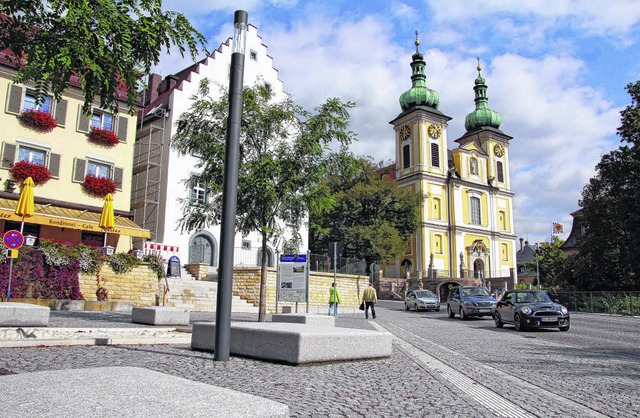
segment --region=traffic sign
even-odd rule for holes
[[[6,247],[12,250],[16,250],[23,246],[24,238],[21,232],[16,230],[11,230],[6,232],[3,236],[3,242]]]

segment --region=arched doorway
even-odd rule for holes
[[[483,260],[478,258],[478,259],[474,260],[473,266],[474,270],[474,278],[479,279],[484,279],[484,262]]]
[[[202,264],[206,264],[210,266],[216,266],[216,258],[217,250],[214,237],[209,233],[204,231],[196,234],[191,238],[189,245],[189,263],[193,264],[197,263]]]
[[[270,267],[274,267],[274,259],[272,250],[269,248],[267,248],[267,266]],[[257,260],[257,265],[261,267],[262,261],[262,249],[258,249]]]

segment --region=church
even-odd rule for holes
[[[440,111],[438,93],[426,86],[425,61],[416,38],[416,52],[412,55],[411,70],[412,87],[400,96],[401,113],[390,122],[394,127],[396,163],[395,174],[399,187],[405,188],[418,195],[421,203],[419,229],[410,238],[405,254],[386,270],[386,277],[418,277],[420,283],[446,297],[448,289],[458,284],[480,284],[491,288],[515,286],[516,246],[513,217],[512,194],[509,173],[509,143],[512,138],[500,130],[501,116],[488,107],[487,85],[478,63],[478,75],[475,81],[475,110],[466,116],[465,123],[466,132],[454,141],[458,146],[448,150],[447,127],[452,118]]]

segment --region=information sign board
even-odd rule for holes
[[[306,254],[285,254],[280,257],[279,280],[279,300],[291,302],[305,302],[307,291],[307,258]]]

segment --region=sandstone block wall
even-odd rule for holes
[[[98,285],[95,274],[80,274],[79,280],[80,284],[80,289],[86,301],[97,301],[96,292],[99,286],[105,287],[108,291],[108,300],[113,301],[117,301],[130,302],[137,306],[156,306],[156,296],[160,294],[158,279],[155,273],[149,268],[148,264],[144,263],[136,267],[130,272],[123,274],[118,274],[114,272],[109,264],[105,263],[102,267],[100,274],[100,285]]]

